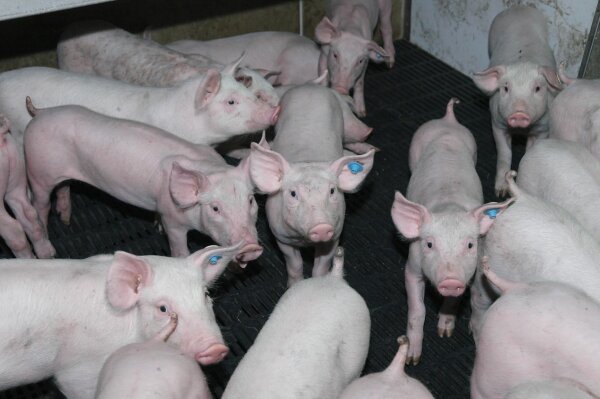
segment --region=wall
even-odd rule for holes
[[[519,4],[532,5],[541,10],[548,18],[549,42],[554,51],[557,61],[568,60],[568,74],[575,77],[578,73],[587,38],[597,4],[597,0],[465,0],[416,0],[412,5],[410,37],[411,41],[460,71],[468,75],[484,69],[488,66],[487,38],[490,25],[495,15],[512,5]]]
[[[153,39],[162,43],[186,38],[207,39],[263,30],[273,30],[298,32],[298,1],[294,0],[220,0],[121,0],[0,22],[0,36],[2,44],[0,55],[0,71],[35,65],[56,67],[56,58],[55,49],[62,30],[72,22],[88,19],[104,19],[130,32],[139,33],[151,26]],[[315,27],[324,14],[324,0],[304,0],[304,31],[306,36],[312,37]],[[396,38],[402,38],[405,31],[403,22],[409,2],[404,0],[393,0],[393,29]],[[26,0],[0,0],[1,1],[28,1]]]

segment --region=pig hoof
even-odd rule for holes
[[[406,360],[406,365],[418,365],[418,364],[420,361],[420,356],[414,356],[416,357],[410,356],[408,356]]]
[[[443,336],[451,337],[453,333],[453,329],[449,328],[438,328],[438,336],[441,338],[445,337]]]

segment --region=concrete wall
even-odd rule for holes
[[[467,74],[485,69],[489,63],[487,44],[489,27],[495,15],[514,4],[523,4],[532,5],[542,11],[548,18],[549,41],[557,60],[568,60],[568,73],[573,76],[577,75],[597,3],[597,0],[430,0],[417,0],[412,5],[411,41],[460,71]]]
[[[239,0],[170,0],[119,0],[110,2],[0,22],[0,36],[2,44],[0,56],[0,71],[33,65],[56,66],[55,48],[63,28],[73,22],[88,19],[103,19],[131,32],[138,33],[151,26],[152,38],[162,43],[185,38],[208,39],[262,30],[288,31],[299,32],[298,2],[294,0],[257,0],[253,1]],[[324,0],[304,0],[304,31],[306,36],[313,37],[314,28],[324,15]],[[409,0],[393,0],[394,8],[393,19],[395,38],[402,38],[406,29],[403,23]]]

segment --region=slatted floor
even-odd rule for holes
[[[483,184],[486,201],[494,200],[495,147],[492,139],[487,99],[479,92],[470,79],[408,42],[397,41],[397,63],[392,70],[376,65],[370,65],[366,80],[366,100],[368,115],[364,120],[375,129],[369,142],[383,150],[376,155],[375,165],[360,193],[347,195],[347,215],[341,243],[346,248],[346,280],[364,297],[370,309],[372,320],[372,333],[365,373],[380,371],[388,365],[397,350],[396,338],[405,332],[407,308],[403,273],[409,246],[398,238],[390,217],[390,211],[395,189],[405,192],[409,178],[407,155],[412,135],[419,125],[431,119],[442,117],[449,99],[457,96],[462,102],[455,107],[457,119],[472,131],[478,144],[478,172]],[[223,362],[205,369],[215,397],[220,397],[229,377],[251,344],[285,289],[286,275],[283,259],[267,226],[262,198],[258,225],[260,238],[266,249],[262,257],[248,266],[244,274],[224,274],[214,291],[216,316],[231,352]],[[50,215],[50,236],[60,258],[82,258],[97,254],[123,250],[138,254],[168,255],[168,245],[165,237],[156,231],[152,213],[123,204],[100,192],[87,186],[76,184],[73,188],[73,218],[70,226],[63,226],[54,213]],[[407,367],[407,372],[424,383],[436,398],[464,399],[469,397],[469,379],[474,357],[474,345],[468,330],[468,298],[464,298],[454,337],[441,339],[436,335],[437,312],[442,301],[429,286],[426,293],[427,318],[425,324],[424,352],[420,365]],[[35,398],[54,399],[63,397],[50,381],[0,392],[0,399]],[[191,233],[190,238],[192,250],[210,244],[204,236]],[[9,257],[9,251],[4,247],[1,257]],[[522,154],[522,146],[516,149]]]

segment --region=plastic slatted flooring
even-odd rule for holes
[[[483,184],[486,201],[494,200],[495,147],[492,139],[487,98],[480,93],[470,79],[408,42],[397,41],[397,63],[391,71],[384,66],[370,65],[366,79],[367,124],[375,128],[370,143],[382,149],[376,156],[375,166],[359,193],[347,195],[347,213],[342,243],[346,251],[346,279],[365,299],[371,311],[372,331],[369,354],[363,373],[379,372],[388,365],[397,350],[396,338],[405,332],[407,315],[406,294],[404,284],[404,265],[408,251],[408,244],[400,240],[391,221],[390,211],[395,189],[405,192],[409,178],[407,156],[412,134],[423,122],[444,116],[446,105],[451,97],[458,97],[462,102],[455,107],[457,119],[471,130],[477,141],[479,155],[477,169]],[[228,379],[256,336],[286,288],[286,273],[282,257],[268,228],[264,211],[264,199],[258,199],[261,206],[258,225],[259,234],[265,247],[264,255],[248,266],[244,274],[225,273],[213,291],[216,316],[231,352],[223,362],[204,369],[216,398],[220,397]],[[154,226],[153,214],[122,203],[84,184],[73,184],[73,216],[70,226],[62,225],[55,213],[51,213],[50,236],[60,258],[83,258],[96,254],[123,250],[138,254],[169,255],[167,240]],[[469,380],[474,358],[474,345],[468,330],[468,296],[463,300],[454,335],[450,338],[439,338],[436,333],[437,313],[442,300],[430,285],[426,292],[427,317],[425,324],[424,352],[419,366],[407,366],[407,372],[424,383],[437,398],[469,398]],[[0,393],[0,399],[35,398],[54,399],[63,397],[49,380]],[[197,233],[190,233],[190,246],[194,250],[209,244],[209,240]],[[305,274],[310,272],[310,256],[305,258]],[[10,257],[8,250],[4,247],[1,257]]]

